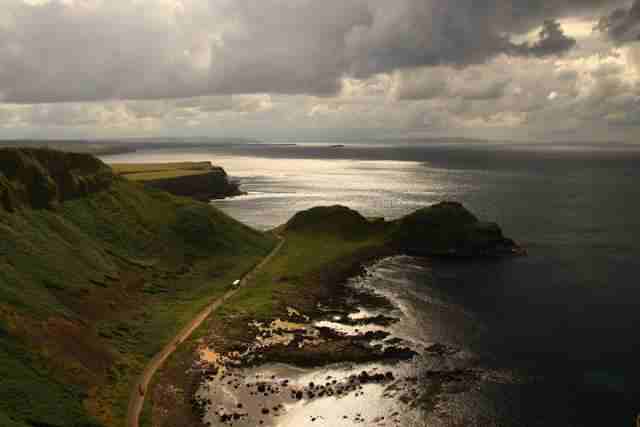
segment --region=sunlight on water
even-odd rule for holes
[[[240,178],[243,190],[248,192],[248,196],[213,202],[231,215],[259,228],[269,228],[286,222],[295,212],[315,206],[341,204],[357,210],[367,216],[399,217],[423,205],[426,199],[438,200],[446,191],[436,181],[416,183],[413,176],[422,165],[415,162],[381,161],[300,159],[293,160],[267,159],[227,158],[220,160],[232,176]],[[250,208],[252,200],[267,208],[256,212]]]
[[[178,152],[156,151],[105,157],[106,161],[151,163],[168,162],[210,161],[214,164],[223,166],[231,177],[240,180],[242,189],[248,195],[212,202],[232,216],[248,224],[261,229],[268,229],[284,223],[297,211],[320,205],[342,204],[359,211],[365,216],[384,216],[388,218],[396,218],[427,204],[435,203],[453,192],[441,178],[447,171],[426,170],[423,163],[414,161],[323,159],[284,159],[229,155],[220,155],[204,152]],[[418,182],[415,178],[417,173],[422,177]]]

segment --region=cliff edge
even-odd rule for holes
[[[178,176],[169,178],[150,180],[144,182],[145,187],[159,189],[175,195],[190,197],[200,201],[208,201],[212,199],[220,199],[245,194],[239,190],[239,185],[230,180],[225,170],[221,167],[211,166],[210,170],[201,174]]]
[[[46,149],[20,148],[0,148],[0,208],[12,212],[22,207],[38,209],[47,209],[52,208],[62,202],[87,195],[108,188],[112,183],[115,177],[109,167],[96,158],[88,154],[68,153]]]
[[[142,183],[145,187],[163,190],[174,195],[189,197],[200,201],[207,202],[212,199],[221,199],[246,194],[239,190],[239,184],[229,178],[225,170],[221,167],[212,165],[210,161],[204,162],[165,163],[151,164],[115,164],[111,165],[116,172],[130,180]]]

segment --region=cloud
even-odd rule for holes
[[[630,8],[620,8],[616,9],[610,14],[599,21],[597,28],[608,35],[612,40],[618,43],[625,43],[640,40],[640,1],[635,0]]]
[[[573,48],[576,44],[576,40],[566,36],[560,24],[556,21],[550,20],[546,20],[543,24],[542,28],[539,33],[539,40],[531,45],[526,44],[518,46],[518,51],[525,55],[532,55],[538,57],[542,57],[561,54]]]
[[[423,100],[446,96],[449,92],[450,88],[446,71],[442,68],[430,67],[432,68],[418,68],[395,73],[394,77],[393,98],[400,100]]]
[[[2,137],[115,137],[135,135],[233,135],[255,137],[345,135],[434,134],[500,138],[572,135],[635,138],[640,129],[640,44],[624,43],[635,39],[637,7],[628,0],[393,0],[322,0],[117,0],[0,0],[0,128]]]
[[[427,100],[439,98],[458,98],[469,101],[478,100],[491,100],[501,98],[510,82],[508,77],[492,75],[488,76],[477,67],[472,67],[465,70],[455,70],[448,66],[424,67],[395,73],[394,85],[392,90],[394,99],[401,100]]]
[[[564,33],[555,18],[597,10],[604,5],[620,4],[617,0],[555,0],[462,0],[456,1],[434,0],[324,0],[118,0],[46,0],[26,2],[22,0],[2,0],[0,11],[0,100],[13,103],[40,103],[127,99],[154,99],[259,93],[331,96],[339,93],[345,77],[366,79],[377,74],[424,66],[453,65],[460,67],[483,63],[501,54],[543,57],[562,53],[575,46],[575,41]],[[532,44],[519,45],[511,41],[512,36],[525,33],[542,25],[540,39]]]

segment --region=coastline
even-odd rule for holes
[[[209,425],[274,425],[279,420],[316,408],[328,399],[341,398],[339,407],[344,409],[347,403],[367,395],[369,400],[380,403],[381,412],[375,418],[383,426],[385,418],[394,425],[404,417],[413,416],[434,405],[440,393],[452,387],[470,388],[483,381],[511,381],[511,376],[478,371],[473,358],[450,365],[449,359],[463,357],[461,350],[440,343],[420,348],[390,333],[389,327],[400,319],[391,314],[395,308],[391,300],[366,288],[352,285],[354,278],[366,277],[368,268],[384,259],[403,253],[383,240],[365,240],[363,244],[353,246],[351,239],[341,236],[327,245],[339,253],[342,246],[349,248],[338,256],[319,263],[298,277],[291,277],[278,268],[248,286],[247,299],[255,298],[249,290],[267,285],[274,302],[264,311],[243,303],[242,298],[232,300],[209,318],[196,333],[168,362],[154,383],[149,411],[153,426],[178,425],[203,427]],[[427,373],[430,386],[424,389],[418,388],[418,373],[412,371],[412,360],[417,357],[430,357],[436,361],[434,370]],[[285,248],[282,258],[273,262],[277,268],[289,252],[315,252],[305,247],[307,235],[300,236],[294,231],[289,243],[296,247]],[[344,412],[344,419],[359,423],[375,421],[361,414]],[[331,380],[317,385],[321,372]],[[301,287],[285,286],[292,280],[305,285]],[[310,377],[317,379],[303,384],[300,379]],[[312,413],[307,421],[312,422],[320,416]]]
[[[150,389],[152,405],[152,426],[164,425],[158,421],[167,418],[186,426],[203,427],[207,425],[201,421],[205,414],[206,401],[198,398],[198,394],[207,381],[226,370],[234,369],[254,369],[275,364],[300,368],[320,368],[336,364],[351,363],[358,365],[370,363],[391,364],[412,358],[416,355],[414,351],[394,341],[390,349],[376,349],[371,343],[388,337],[388,333],[367,332],[355,335],[346,335],[326,327],[315,328],[319,332],[314,338],[322,340],[322,345],[300,345],[313,336],[306,329],[317,322],[327,321],[339,316],[347,320],[349,314],[358,311],[358,307],[366,307],[371,310],[390,307],[390,301],[384,297],[349,286],[348,280],[363,273],[365,267],[394,254],[386,248],[381,247],[356,253],[347,261],[342,260],[326,267],[326,271],[319,275],[313,293],[290,293],[281,295],[282,299],[271,315],[277,326],[263,330],[247,326],[247,318],[227,316],[219,312],[213,313],[191,339],[186,340],[182,346],[159,372]],[[364,319],[353,323],[364,329],[379,322],[385,324],[398,320],[393,318],[378,317],[371,319]],[[273,344],[252,348],[252,344],[258,340],[268,341],[273,338]],[[183,390],[184,399],[176,401],[174,395],[167,390]],[[283,332],[294,336],[285,343],[279,340]],[[372,377],[371,381],[387,382],[387,378]],[[225,331],[221,334],[211,334],[210,331]],[[287,329],[286,324],[296,325],[293,329]],[[220,421],[225,421],[226,417],[220,417]],[[299,325],[307,326],[300,330]]]
[[[118,178],[109,190],[66,199],[51,209],[36,210],[29,207],[2,216],[3,225],[11,231],[10,249],[4,252],[15,269],[1,269],[3,274],[14,274],[27,278],[18,283],[34,287],[44,303],[37,305],[30,288],[16,287],[15,295],[25,300],[26,311],[4,297],[0,330],[20,361],[23,354],[41,351],[52,358],[37,362],[79,367],[65,372],[67,384],[81,383],[78,393],[57,395],[39,383],[37,390],[46,390],[47,398],[27,407],[11,400],[8,405],[11,416],[21,410],[28,419],[53,421],[57,413],[43,405],[60,408],[60,412],[73,413],[67,408],[90,411],[108,425],[120,425],[121,405],[130,373],[134,375],[175,330],[194,315],[201,302],[194,299],[216,294],[211,278],[220,289],[230,285],[248,259],[245,251],[232,260],[192,257],[201,252],[190,249],[188,257],[181,257],[183,243],[203,245],[208,241],[196,239],[210,229],[197,227],[191,235],[185,227],[176,227],[200,211],[185,198],[173,198],[159,191],[146,192],[141,185],[129,184]],[[513,348],[521,352],[523,364],[538,364],[540,374],[553,372],[552,390],[569,385],[582,393],[574,412],[562,403],[561,391],[551,397],[543,390],[538,401],[559,402],[554,408],[568,419],[598,419],[598,407],[616,408],[617,419],[630,419],[634,386],[622,374],[634,372],[630,355],[610,333],[601,336],[602,355],[590,353],[580,332],[569,334],[563,328],[545,336],[563,317],[563,307],[586,307],[574,317],[583,332],[596,327],[606,331],[627,331],[619,319],[630,316],[629,310],[597,311],[592,310],[615,291],[620,301],[633,301],[632,294],[624,293],[622,275],[632,255],[621,239],[596,258],[590,244],[605,242],[601,227],[592,230],[590,222],[567,216],[562,203],[535,203],[547,210],[532,211],[539,219],[523,216],[517,201],[488,197],[494,207],[483,209],[476,199],[474,208],[488,217],[498,218],[508,231],[533,250],[530,259],[513,262],[466,263],[464,259],[434,263],[434,285],[492,326],[498,357],[508,359]],[[245,203],[242,199],[219,204],[228,216],[249,219],[266,213],[273,205],[264,201]],[[118,357],[110,370],[94,365],[93,348],[77,347],[78,338],[103,346],[96,349]],[[578,279],[583,277],[585,256],[592,263],[597,276],[588,279],[595,287],[581,294]],[[424,315],[421,331],[430,331],[432,307],[418,301],[412,307]],[[419,281],[409,280],[401,285],[427,299],[435,294]],[[8,378],[16,378],[23,390],[30,390],[29,377],[14,368]],[[28,245],[42,250],[22,265],[19,256]],[[392,295],[397,276],[386,275],[381,289]],[[568,364],[557,363],[557,355],[578,355]],[[224,216],[212,216],[213,224],[228,229]],[[550,218],[565,218],[546,227],[531,227]],[[31,278],[34,263],[49,274]],[[18,338],[34,337],[27,349],[18,346]],[[98,379],[85,396],[84,381]],[[35,316],[50,316],[48,323],[34,323]],[[290,207],[296,206],[292,197],[279,194]],[[236,226],[226,235],[232,237],[245,227]],[[57,269],[63,269],[60,279],[50,280]],[[558,293],[565,281],[574,288]],[[408,325],[404,322],[391,325],[396,331]],[[250,215],[243,216],[236,207],[242,205]],[[615,225],[604,217],[603,228]],[[33,346],[36,340],[46,340],[42,347]],[[466,190],[461,198],[472,205]],[[102,265],[90,262],[95,253]],[[533,407],[527,407],[528,415],[538,414]],[[595,391],[603,397],[583,397]],[[73,317],[59,311],[64,305]],[[527,319],[537,319],[535,326],[523,321]],[[257,361],[253,370],[266,368]],[[541,307],[546,307],[545,316],[538,316]],[[619,212],[621,207],[613,205],[612,212]],[[409,259],[406,271],[414,270]],[[37,239],[40,231],[47,239]],[[323,194],[334,194],[322,187]],[[324,200],[336,202],[325,195]]]
[[[216,299],[187,324],[183,328],[165,347],[150,360],[145,369],[131,389],[130,396],[127,419],[127,426],[134,427],[138,427],[140,414],[143,408],[147,388],[154,374],[178,347],[186,339],[196,330],[208,316],[235,293],[236,289],[232,288],[222,296]],[[280,249],[285,241],[281,241],[270,253],[251,270],[246,273],[240,280],[241,283],[245,282],[269,261]]]

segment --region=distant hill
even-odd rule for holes
[[[66,153],[52,150],[3,148],[0,154],[0,425],[13,427],[52,426],[121,426],[127,403],[130,379],[182,324],[264,256],[274,244],[274,239],[251,229],[206,204],[148,188],[115,175],[108,166],[90,155]]]
[[[244,138],[227,138],[193,137],[171,138],[165,137],[102,139],[98,140],[84,139],[18,139],[14,140],[0,139],[0,147],[23,148],[44,148],[69,152],[92,154],[97,156],[119,154],[141,150],[160,149],[194,149],[225,145],[252,144],[260,144],[259,140]]]

